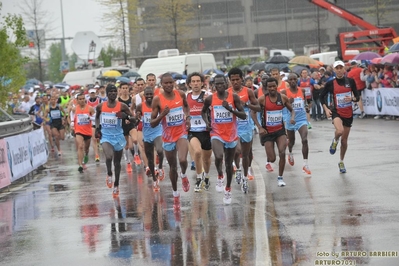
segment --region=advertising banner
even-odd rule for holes
[[[29,140],[28,133],[22,134],[5,138],[7,145],[7,151],[10,168],[11,176],[11,182],[12,182],[24,176],[33,170],[31,153],[29,149]]]
[[[43,127],[42,128],[29,132],[29,136],[30,156],[32,156],[32,165],[33,169],[35,169],[42,165],[46,163],[48,158],[49,153],[48,146],[45,139]]]
[[[388,115],[399,116],[399,88],[377,88],[372,90],[364,89],[362,95],[362,99],[364,107],[364,110],[367,115]]]
[[[7,147],[6,140],[4,139],[0,139],[0,189],[11,184],[10,166],[8,161],[7,152]]]

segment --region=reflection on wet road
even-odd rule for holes
[[[397,140],[397,124],[389,122],[364,120],[356,124],[351,134],[346,162],[348,173],[344,175],[338,173],[337,163],[338,157],[329,155],[328,150],[332,128],[328,122],[317,123],[309,133],[311,177],[304,177],[301,173],[300,144],[295,144],[294,151],[296,162],[295,166],[287,165],[284,176],[287,186],[283,188],[277,187],[276,173],[266,173],[263,168],[265,157],[263,148],[259,144],[258,136],[254,139],[255,180],[250,182],[250,194],[244,195],[237,184],[233,184],[232,205],[224,205],[222,199],[223,195],[215,191],[215,179],[211,179],[211,190],[194,193],[195,172],[188,171],[192,189],[187,193],[181,191],[181,211],[174,214],[171,187],[168,178],[161,182],[161,191],[157,193],[152,192],[151,180],[143,173],[143,169],[135,167],[132,174],[122,170],[119,198],[114,199],[105,183],[105,164],[89,162],[86,172],[80,175],[75,164],[76,158],[71,139],[63,142],[63,157],[52,156],[46,169],[31,184],[9,194],[5,192],[0,195],[0,265],[274,265],[321,265],[339,261],[347,265],[399,265],[399,247],[397,195],[399,188],[398,172],[399,168],[398,147],[392,144]],[[378,141],[365,144],[365,139],[378,139]],[[375,132],[377,127],[384,127],[384,132]],[[216,177],[216,171],[212,165],[211,176]]]

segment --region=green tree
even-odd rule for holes
[[[61,42],[57,42],[59,43],[54,43],[50,46],[49,51],[49,55],[47,63],[48,70],[47,75],[48,79],[54,82],[61,82],[64,76],[65,76],[60,70],[60,63],[62,60],[62,53]]]
[[[392,9],[390,9],[391,3],[392,5],[392,0],[369,0],[369,3],[367,4],[367,8],[364,9],[365,13],[370,16],[375,18],[376,20],[376,24],[378,25],[389,17],[389,15],[392,11]]]
[[[116,48],[110,44],[107,47],[102,49],[98,58],[98,61],[103,61],[104,63],[104,67],[110,67],[112,58],[119,58],[123,55],[124,51],[123,52],[121,48]]]
[[[187,34],[193,29],[186,22],[194,18],[195,14],[194,10],[195,10],[191,0],[157,0],[156,3],[157,8],[155,14],[149,14],[153,16],[158,19],[160,27],[159,28],[161,32],[166,34],[172,38],[174,44],[174,48],[179,49],[180,46],[184,46],[187,42],[188,37]]]
[[[8,14],[9,15],[3,17],[4,22],[0,22],[0,98],[0,102],[2,105],[7,101],[8,93],[11,92],[17,92],[19,88],[25,84],[26,80],[23,68],[24,64],[29,61],[27,58],[21,56],[19,49],[27,45],[26,34],[22,17],[20,16]],[[0,1],[0,13],[1,15],[2,4]]]
[[[113,39],[118,43],[122,43],[121,47],[123,51],[122,55],[125,61],[125,64],[127,64],[128,51],[128,47],[129,39],[128,41],[129,32],[134,34],[138,29],[139,22],[138,21],[138,17],[135,15],[137,11],[138,4],[138,0],[97,0],[100,4],[107,8],[108,12],[105,13],[102,18],[105,24],[105,29],[110,32],[114,35]]]
[[[232,67],[238,67],[251,64],[251,58],[247,57],[248,58],[244,58],[240,56],[236,59],[235,59],[232,65]]]

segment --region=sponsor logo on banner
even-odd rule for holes
[[[7,147],[6,142],[4,139],[0,139],[0,188],[2,188],[11,184],[11,180],[10,167],[8,160],[7,150],[6,145]]]
[[[378,89],[377,93],[376,102],[378,111],[381,112],[382,110],[382,105],[383,103],[381,93]]]
[[[48,154],[47,145],[45,141],[44,133],[43,128],[38,129],[30,132],[6,138],[7,146],[7,151],[10,168],[11,176],[11,182],[12,182],[24,176],[32,171],[41,165],[47,162]]]

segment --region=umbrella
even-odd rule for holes
[[[278,64],[283,63],[287,63],[291,60],[287,57],[282,55],[276,55],[274,56],[269,58],[266,62],[267,63],[274,63]]]
[[[250,66],[248,65],[243,65],[238,68],[241,69],[243,71],[249,71],[250,70]]]
[[[224,72],[218,69],[207,69],[203,71],[203,74],[206,75],[211,75],[215,73],[215,74],[219,74],[224,75]]]
[[[60,89],[69,89],[70,85],[66,83],[62,82],[64,83],[58,83],[53,86],[57,88]]]
[[[29,79],[26,83],[26,84],[33,85],[40,85],[41,83],[39,80],[35,79]]]
[[[399,65],[399,53],[393,53],[389,54],[383,57],[380,63],[382,64],[393,65]]]
[[[308,74],[310,74],[310,72],[309,68],[306,67],[301,65],[296,65],[292,67],[292,72],[296,73],[299,77],[301,73],[304,69],[308,71]]]
[[[388,51],[389,53],[398,52],[399,52],[399,43],[395,43],[397,44],[392,45]]]
[[[381,57],[378,53],[367,51],[368,52],[363,52],[356,55],[353,59],[354,60],[371,60],[375,58],[381,58]]]
[[[129,83],[132,81],[127,77],[122,77],[124,76],[120,77],[117,77],[116,80],[124,83]]]
[[[257,62],[253,64],[250,67],[250,71],[254,71],[263,70],[265,69],[266,63],[264,62]]]
[[[381,57],[379,58],[375,58],[371,60],[370,61],[371,64],[381,64],[382,57],[381,59]]]
[[[121,76],[129,78],[135,77],[134,78],[140,77],[142,76],[138,73],[133,71],[129,71],[125,73]]]
[[[315,60],[307,56],[297,56],[290,60],[289,63],[303,65],[319,65],[318,61]]]
[[[265,71],[269,72],[272,70],[270,69],[276,68],[280,71],[284,70],[282,69],[286,69],[290,66],[286,63],[266,63],[265,67]]]
[[[105,72],[101,75],[104,77],[110,77],[110,78],[122,76],[122,74],[118,71],[114,70],[110,70]]]

